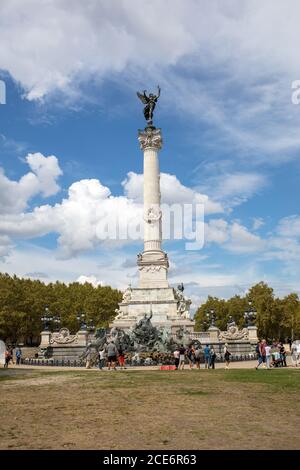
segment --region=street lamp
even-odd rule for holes
[[[87,323],[87,329],[90,331],[94,331],[95,329],[94,321],[93,320],[89,320]]]
[[[58,315],[57,315],[53,317],[53,321],[55,326],[55,330],[58,331],[59,331],[60,326],[61,322],[60,316]]]
[[[86,320],[85,322],[86,316],[84,313],[79,313],[76,318],[80,325],[80,330],[85,330],[87,329]]]
[[[257,312],[255,308],[253,307],[252,302],[253,301],[249,301],[248,304],[248,309],[246,309],[244,313],[244,317],[246,324],[247,327],[255,325],[254,324],[254,322],[256,318]]]
[[[206,312],[207,323],[208,323],[210,327],[214,327],[215,326],[215,322],[217,318],[215,314],[215,313],[214,309],[210,309],[210,311]]]
[[[49,329],[50,322],[54,319],[53,318],[49,311],[49,307],[47,305],[45,308],[45,312],[43,316],[42,315],[41,320],[43,323],[43,329],[46,331],[50,330]]]

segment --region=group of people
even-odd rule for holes
[[[183,370],[187,359],[189,366],[191,370],[195,365],[197,369],[200,369],[200,362],[202,354],[202,349],[198,346],[194,346],[192,345],[185,348],[183,344],[175,350],[174,353],[175,364],[176,370],[180,369]],[[215,369],[215,361],[217,356],[213,346],[206,345],[203,350],[205,368],[210,368]],[[227,346],[227,353],[224,351],[225,360],[228,359],[228,366],[229,362],[230,353]]]
[[[13,349],[14,348],[7,348],[4,355],[5,357],[4,368],[8,368],[10,363],[14,364]],[[16,350],[15,354],[16,360],[16,364],[19,365],[21,364],[22,352],[19,346]]]
[[[268,344],[266,340],[262,339],[263,340],[259,341],[256,347],[256,351],[258,360],[258,364],[256,366],[256,371],[260,367],[269,369],[272,367],[277,367],[281,366],[283,367],[287,367],[286,357],[287,353],[285,347],[283,343],[275,340],[272,344]]]
[[[125,352],[122,347],[117,348],[116,344],[112,341],[99,349],[98,356],[98,366],[100,371],[107,365],[108,370],[116,370],[117,365],[119,365],[120,369],[126,369],[125,360]],[[86,358],[86,368],[91,368],[91,351],[89,351]]]

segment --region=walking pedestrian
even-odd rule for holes
[[[256,371],[262,363],[262,368],[266,368],[266,349],[265,351],[266,344],[266,340],[263,339],[259,344],[258,347],[258,363],[256,367]]]
[[[225,365],[225,369],[229,369],[230,359],[231,353],[228,348],[228,344],[226,343],[224,347],[224,353]]]

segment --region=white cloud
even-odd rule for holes
[[[140,0],[119,0],[117,9],[114,2],[87,0],[73,0],[71,10],[68,0],[54,0],[41,3],[37,0],[11,0],[0,4],[1,30],[0,67],[10,73],[24,88],[28,99],[32,100],[46,97],[53,91],[59,90],[79,101],[80,83],[88,80],[121,79],[125,86],[135,89],[143,83],[160,82],[165,93],[161,105],[193,116],[195,122],[204,120],[215,126],[211,131],[211,142],[238,147],[241,156],[252,154],[252,161],[273,163],[288,160],[300,145],[299,128],[299,115],[297,107],[291,104],[291,82],[299,77],[300,59],[296,45],[300,39],[298,20],[300,9],[298,0],[281,2],[253,0],[248,1],[232,0],[225,2],[201,2],[193,0],[154,0],[141,6]],[[275,153],[272,159],[267,156]]]
[[[256,235],[249,232],[247,228],[235,222],[230,226],[230,238],[229,242],[225,244],[224,248],[234,253],[247,253],[245,254],[261,252],[266,248],[266,242]]]
[[[284,237],[293,238],[300,238],[300,216],[298,215],[293,215],[284,218],[280,220],[280,221],[277,228],[277,232],[280,236]]]
[[[12,275],[15,274],[21,277],[30,277],[39,278],[46,283],[60,281],[68,283],[86,279],[90,282],[95,279],[103,285],[111,285],[117,288],[124,289],[128,284],[128,279],[127,275],[136,270],[136,266],[131,269],[126,269],[126,273],[120,267],[126,258],[126,254],[116,250],[107,252],[102,250],[95,250],[93,254],[87,255],[80,255],[76,258],[64,259],[58,258],[56,250],[48,249],[36,246],[26,242],[19,246],[9,253],[5,260],[0,260],[0,271],[8,273]],[[30,266],[31,272],[27,271]]]
[[[255,231],[261,228],[265,223],[266,222],[262,219],[264,218],[259,217],[255,217],[254,219],[253,217],[253,222],[252,229]]]
[[[82,284],[89,283],[93,285],[93,287],[97,287],[102,285],[104,284],[103,281],[98,280],[96,276],[93,275],[89,276],[84,275],[80,275],[77,280],[78,283]]]
[[[206,194],[213,195],[215,199],[222,202],[227,207],[231,208],[244,202],[259,192],[263,188],[266,186],[268,181],[266,177],[260,173],[253,173],[234,172],[230,173],[214,170],[213,175],[202,179],[206,182],[200,187]]]
[[[211,219],[205,226],[205,239],[206,243],[216,243],[223,246],[222,247],[226,250],[236,254],[249,254],[263,251],[266,247],[266,241],[262,239],[257,235],[250,232],[248,229],[237,222],[230,223],[222,219]]]
[[[56,156],[50,156],[46,157],[40,153],[29,153],[26,157],[26,161],[32,171],[21,177],[19,181],[13,181],[6,177],[2,169],[0,167],[0,214],[5,214],[18,213],[26,208],[30,199],[39,194],[46,197],[56,194],[60,189],[57,183],[57,179],[62,173],[57,160]]]
[[[115,247],[130,243],[142,243],[143,233],[143,208],[142,203],[143,177],[132,172],[128,174],[123,184],[125,195],[116,197],[112,195],[108,187],[102,185],[98,179],[86,179],[75,182],[69,187],[67,196],[60,203],[37,206],[31,211],[25,211],[30,198],[40,193],[45,197],[56,193],[58,189],[56,179],[61,173],[56,157],[52,156],[46,157],[39,153],[27,155],[26,160],[32,171],[23,176],[18,182],[9,180],[4,174],[0,180],[1,207],[2,215],[0,222],[0,234],[8,239],[27,239],[43,236],[49,233],[57,234],[61,257],[68,258],[85,251],[93,250],[100,245]],[[221,205],[212,201],[208,197],[182,185],[174,175],[170,175],[163,173],[161,177],[161,184],[162,200],[171,204],[176,202],[187,203],[204,202],[207,213],[222,211]],[[2,252],[9,250],[6,243],[2,248]]]
[[[181,183],[175,175],[164,173],[160,173],[161,200],[163,204],[190,204],[203,203],[205,208],[205,214],[219,213],[223,212],[223,208],[221,204],[211,199],[205,194],[200,193],[196,190],[187,187],[181,184]],[[126,179],[122,183],[125,195],[130,199],[138,203],[142,203],[143,197],[143,174],[137,174],[133,172],[129,172]]]

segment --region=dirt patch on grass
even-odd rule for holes
[[[300,406],[297,391],[293,386],[293,371],[282,371],[275,377],[277,371],[270,371],[274,381],[262,373],[258,381],[254,374],[258,371],[248,371],[249,378],[248,382],[243,371],[235,371],[230,378],[231,371],[192,371],[98,372],[74,372],[38,374],[34,377],[26,375],[22,379],[0,382],[0,449],[13,449],[296,449],[300,446],[299,417]],[[276,432],[281,424],[284,423],[284,432]],[[290,388],[284,386],[288,381]]]

